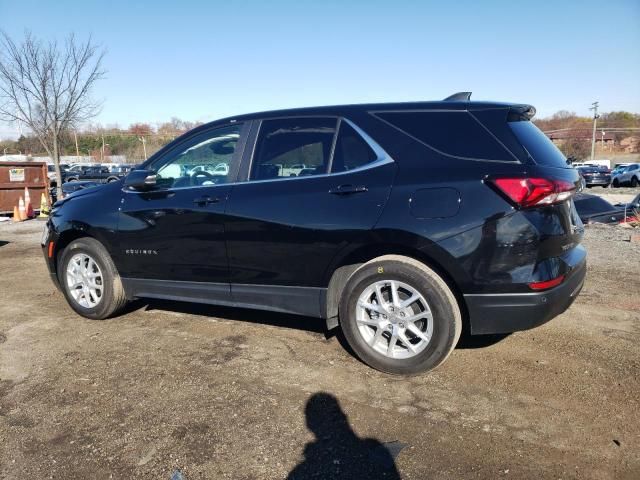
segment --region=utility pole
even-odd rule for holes
[[[597,120],[599,117],[598,112],[599,102],[595,101],[589,109],[594,111],[594,115],[593,117],[594,121],[593,126],[592,141],[591,156],[591,160],[594,160],[595,154],[595,150],[596,128]]]

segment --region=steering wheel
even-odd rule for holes
[[[214,184],[218,183],[219,180],[220,179],[208,172],[203,170],[191,174],[191,183],[197,185],[202,185],[206,182],[209,181]],[[205,178],[201,181],[197,179],[199,177],[203,177]]]

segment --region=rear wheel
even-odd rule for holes
[[[346,339],[360,359],[374,368],[391,374],[413,374],[433,369],[445,361],[456,345],[461,331],[461,313],[455,297],[445,281],[434,271],[418,261],[407,257],[388,255],[373,260],[360,267],[350,278],[343,293],[340,306],[340,323]]]
[[[90,238],[81,238],[70,243],[62,252],[58,266],[58,278],[68,303],[78,314],[91,319],[105,319],[117,313],[127,302],[119,275],[106,249],[97,240]]]

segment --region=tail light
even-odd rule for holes
[[[520,208],[525,208],[550,205],[560,203],[571,197],[576,192],[576,187],[573,183],[562,180],[553,180],[542,178],[521,178],[508,177],[506,178],[496,178],[488,180],[488,182]]]

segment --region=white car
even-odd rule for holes
[[[619,187],[625,185],[629,185],[634,188],[640,184],[640,163],[633,163],[624,167],[616,173],[613,174],[612,181],[612,187]]]

